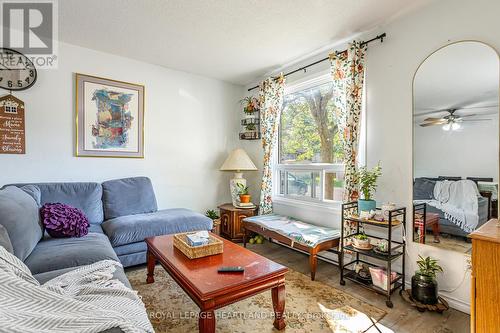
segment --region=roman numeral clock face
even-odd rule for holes
[[[23,90],[27,89],[33,85],[37,78],[37,71],[32,61],[23,54],[11,49],[4,48],[0,48],[0,88],[8,90]]]

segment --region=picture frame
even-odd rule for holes
[[[76,94],[75,98],[76,120],[76,157],[140,158],[144,158],[144,103],[145,87],[142,85],[83,74],[75,73]]]

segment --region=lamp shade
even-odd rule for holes
[[[251,160],[247,154],[243,149],[239,148],[234,150],[233,150],[223,164],[220,169],[222,171],[245,171],[258,170],[254,163]]]

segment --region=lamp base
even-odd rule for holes
[[[230,180],[230,190],[232,201],[233,206],[239,206],[241,203],[239,195],[238,191],[239,192],[237,184],[242,184],[244,187],[247,184],[246,179],[243,178],[243,173],[239,172],[234,173],[234,178]]]

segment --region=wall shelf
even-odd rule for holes
[[[246,117],[247,118],[241,119],[242,130],[239,134],[240,140],[257,140],[261,139],[260,126],[260,111],[258,110],[251,113],[245,113]]]

